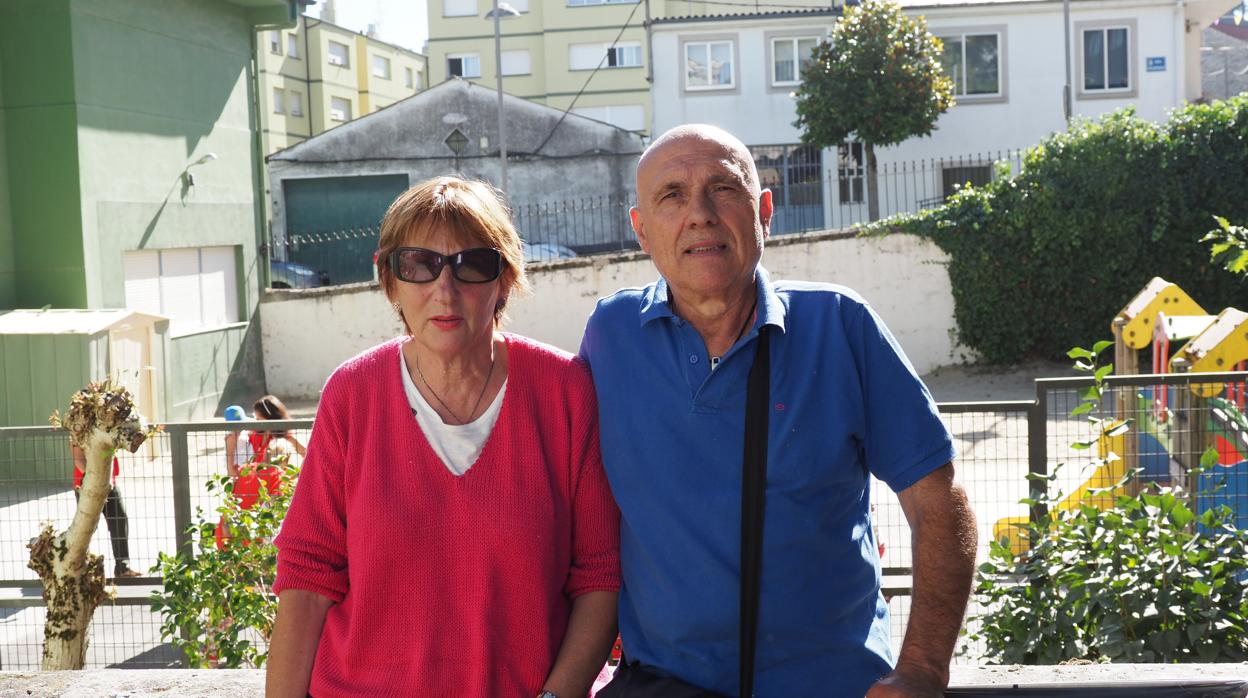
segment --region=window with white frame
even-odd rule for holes
[[[270,53],[277,55],[282,55],[281,34],[279,31],[271,31],[269,43],[270,45]]]
[[[350,67],[349,51],[349,47],[344,44],[330,40],[328,42],[328,51],[327,62],[331,65],[346,67]]]
[[[865,180],[866,171],[863,144],[859,142],[847,142],[839,145],[837,151],[837,162],[839,201],[841,205],[856,204],[862,203],[864,199]]]
[[[302,101],[302,95],[300,92],[290,91],[287,98],[288,106],[288,113],[292,116],[303,116]]]
[[[382,56],[375,55],[371,57],[372,69],[372,75],[378,77],[389,80],[391,76],[391,62],[389,58]]]
[[[981,33],[967,32],[940,36],[944,46],[941,60],[943,69],[953,82],[955,95],[964,97],[983,96],[997,96],[1002,94],[1001,55],[1002,36],[998,31]]]
[[[1082,69],[1082,91],[1095,93],[1100,92],[1129,91],[1131,87],[1131,44],[1130,27],[1123,25],[1108,25],[1081,29]]]
[[[772,59],[772,84],[777,86],[784,85],[796,85],[800,83],[801,71],[810,62],[812,54],[821,39],[813,37],[787,37],[775,38],[771,39]]]
[[[573,108],[572,113],[585,117],[611,124],[619,128],[632,131],[641,131],[645,129],[645,114],[643,105],[620,105],[581,107]]]
[[[501,52],[501,61],[502,73],[504,76],[513,75],[527,75],[531,73],[531,59],[529,50],[523,49],[521,50],[510,50]]]
[[[409,67],[404,67],[404,83],[405,87],[410,89],[414,87],[414,73],[413,69]]]
[[[238,322],[240,318],[238,298],[236,248],[232,246],[128,251],[123,256],[125,302],[128,309],[170,317],[170,334],[184,334]]]
[[[279,87],[273,87],[272,92],[273,112],[276,114],[285,114],[285,94],[283,89]]]
[[[332,120],[341,122],[350,121],[352,118],[352,105],[351,100],[339,97],[332,97],[330,107],[330,116]]]
[[[287,53],[288,57],[295,59],[299,59],[298,36],[292,33],[286,35]]]
[[[477,0],[442,0],[443,16],[448,17],[473,16],[477,15]]]
[[[508,4],[514,9],[519,12],[524,13],[529,11],[529,5],[528,0],[508,0],[507,4]]]
[[[640,67],[642,63],[642,52],[640,42],[619,42],[613,46],[609,43],[595,43],[573,44],[569,45],[569,70],[592,70],[600,66],[608,68]]]
[[[685,90],[706,90],[729,89],[735,86],[734,64],[734,42],[730,40],[717,40],[719,41],[690,42],[684,43],[685,76]]]
[[[616,4],[635,4],[641,0],[567,0],[568,7],[601,5]]]
[[[447,70],[448,76],[456,76],[464,78],[476,78],[481,76],[480,58],[478,54],[474,53],[465,53],[461,54],[448,54],[447,59]]]

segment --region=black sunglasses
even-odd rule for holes
[[[447,256],[427,249],[415,247],[401,247],[391,252],[390,267],[397,278],[408,283],[427,283],[436,280],[445,266],[450,266],[454,279],[466,283],[486,283],[496,280],[500,275],[503,268],[503,259],[500,251],[493,248],[470,248]]]

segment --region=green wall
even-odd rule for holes
[[[2,52],[0,52],[0,309],[14,308],[16,301],[16,285],[12,229],[7,168],[7,158],[4,95],[3,82],[4,65]]]
[[[79,200],[77,135],[77,110],[75,102],[69,0],[7,0],[0,4],[0,66],[3,70],[5,152],[8,172],[22,175],[7,177],[12,236],[15,306],[85,307],[87,301],[81,223],[76,204]]]

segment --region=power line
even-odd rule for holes
[[[638,8],[642,6],[642,2],[638,2],[633,9],[598,64],[586,79],[583,85],[547,135],[538,147],[533,151],[533,155],[539,155],[544,146],[548,143],[571,110],[587,88],[590,82],[604,64],[635,16]]]

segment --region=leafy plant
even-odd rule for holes
[[[1211,250],[1211,261],[1220,264],[1228,271],[1239,274],[1248,274],[1248,229],[1243,226],[1233,225],[1225,218],[1220,216],[1213,216],[1219,227],[1206,234],[1200,241],[1205,242],[1213,242]]]
[[[1057,357],[1086,338],[1103,334],[1112,317],[1155,275],[1176,283],[1207,308],[1248,305],[1248,288],[1240,276],[1217,274],[1199,242],[1215,213],[1232,220],[1248,221],[1248,95],[1223,101],[1181,107],[1160,125],[1137,117],[1127,108],[1094,121],[1075,121],[1068,131],[1051,136],[1025,153],[1021,172],[1013,178],[999,177],[981,187],[965,187],[940,208],[881,221],[865,230],[874,234],[902,232],[930,238],[948,254],[959,340],[993,363],[1008,363],[1031,357]]]
[[[907,17],[898,4],[889,0],[867,0],[857,5],[846,5],[842,19],[834,27],[831,38],[817,46],[801,75],[802,81],[795,93],[797,120],[794,125],[802,130],[802,142],[822,147],[837,147],[852,133],[865,146],[869,216],[874,222],[878,217],[878,206],[875,147],[894,145],[912,137],[931,134],[938,116],[953,105],[953,83],[941,67],[942,42],[928,31],[924,17]]]
[[[258,488],[258,499],[252,508],[244,508],[234,493],[234,481],[227,475],[213,477],[207,484],[208,492],[221,494],[224,502],[216,511],[228,525],[228,536],[219,549],[213,536],[218,522],[206,519],[202,510],[197,510],[198,523],[189,528],[196,546],[194,556],[161,554],[154,570],[163,577],[163,591],[152,592],[153,607],[162,614],[162,636],[184,652],[191,668],[262,666],[267,658],[267,642],[276,615],[277,601],[270,588],[276,572],[277,550],[273,542],[290,503],[299,469],[289,463],[286,454],[270,459],[281,474],[276,492],[271,495],[263,485]]]
[[[1198,516],[1188,505],[1189,497],[1179,486],[1147,489],[1134,496],[1118,495],[1111,506],[1103,507],[1104,493],[1116,486],[1086,493],[1085,500],[1069,511],[1053,506],[1063,495],[1055,491],[1023,502],[1049,504],[1046,514],[1020,531],[1031,539],[1030,549],[1017,555],[1007,539],[991,542],[988,560],[979,567],[976,592],[985,612],[972,619],[971,640],[983,640],[987,660],[1003,663],[1053,664],[1072,659],[1124,662],[1194,662],[1248,660],[1248,537],[1234,526],[1229,507],[1211,508]],[[1069,353],[1081,369],[1092,373],[1095,381],[1072,414],[1088,414],[1094,433],[1111,437],[1128,426],[1093,416],[1102,398],[1109,366],[1097,366],[1097,357],[1112,343],[1100,342],[1091,350],[1076,348]],[[1201,459],[1202,468],[1217,463],[1217,451],[1211,448]],[[1047,490],[1057,478],[1055,472],[1043,478]],[[1076,444],[1089,448],[1096,440]]]

